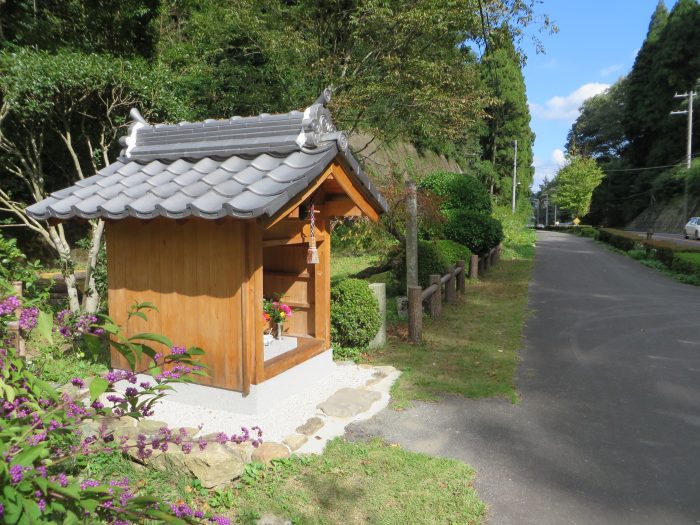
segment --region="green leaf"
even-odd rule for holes
[[[44,448],[43,446],[34,446],[32,447],[28,447],[23,450],[13,458],[12,462],[24,466],[31,466],[37,458],[41,455]]]
[[[144,340],[156,342],[160,343],[170,348],[174,345],[171,340],[164,336],[158,334],[150,333],[139,333],[129,338],[129,341],[133,341]]]
[[[130,313],[130,317],[138,317],[146,321],[148,320],[147,316],[142,312],[138,311],[135,311]]]
[[[7,401],[11,403],[14,401],[15,397],[15,392],[14,388],[9,385],[3,384],[2,387],[5,392],[5,397]]]
[[[99,377],[95,377],[91,383],[89,389],[91,402],[93,402],[109,388],[109,382],[103,378]]]
[[[53,314],[42,311],[39,311],[37,322],[35,329],[40,336],[50,344],[53,344],[53,327],[54,325]]]

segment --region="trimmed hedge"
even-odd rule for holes
[[[360,279],[348,278],[331,282],[331,339],[333,344],[343,347],[366,347],[378,332],[381,322],[378,301],[370,289],[368,283]]]
[[[468,263],[472,253],[469,248],[456,242],[449,240],[442,240],[432,241],[418,240],[418,277],[419,285],[424,288],[429,285],[429,275],[434,274],[444,275],[448,266],[454,264],[461,259]],[[403,247],[395,253],[394,257],[397,281],[398,280],[404,288],[406,284],[406,262],[405,251]]]
[[[688,275],[694,275],[700,277],[700,253],[696,252],[676,252],[673,257],[672,264],[672,269],[677,272]]]
[[[480,254],[486,253],[492,248],[498,245],[503,239],[503,229],[500,221],[482,213],[468,210],[448,210],[444,212],[447,220],[444,226],[445,238],[467,246],[473,253]]]
[[[441,206],[441,210],[461,209],[488,214],[492,213],[492,205],[488,191],[482,183],[474,176],[462,173],[446,172],[438,171],[425,176],[417,185],[420,190],[442,197],[443,201]]]
[[[647,240],[640,236],[630,232],[609,228],[604,228],[599,230],[598,239],[619,249],[626,252],[634,250],[645,250],[648,259],[649,258],[661,261],[667,268],[673,268],[675,256],[680,253],[700,253],[700,248],[696,249],[678,245],[672,242],[660,240]]]
[[[580,225],[578,226],[549,226],[545,228],[548,231],[555,231],[559,232],[570,233],[578,236],[590,238],[596,238],[598,231],[595,227],[587,225]]]

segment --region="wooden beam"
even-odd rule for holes
[[[350,199],[345,199],[328,201],[323,205],[319,207],[321,212],[326,216],[331,217],[340,217],[359,216],[363,215],[362,210]]]
[[[241,350],[242,366],[242,392],[245,397],[249,394],[251,383],[257,383],[264,372],[263,320],[261,315],[262,305],[263,274],[261,225],[259,221],[249,221],[246,228],[246,278],[244,290],[242,296],[243,306],[242,310],[246,318],[244,323],[243,346]]]
[[[334,179],[348,196],[362,211],[366,215],[373,221],[376,222],[379,220],[379,215],[372,205],[367,200],[363,194],[357,189],[341,165],[335,164],[333,172]]]
[[[331,163],[326,169],[323,174],[321,174],[311,186],[291,200],[284,208],[279,211],[268,220],[265,225],[265,229],[268,230],[285,218],[295,209],[305,201],[320,188],[323,183],[333,171],[335,164]]]
[[[323,340],[326,348],[330,348],[330,284],[331,262],[330,220],[324,216],[317,221],[317,238],[319,242],[317,245],[319,259],[319,263],[314,265],[314,302],[315,306],[314,315],[314,334],[317,339]]]
[[[316,339],[304,339],[300,338],[296,349],[290,351],[282,354],[265,362],[264,371],[264,380],[267,380],[325,351],[326,347],[323,341]]]

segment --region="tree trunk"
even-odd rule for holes
[[[57,226],[49,226],[49,233],[53,244],[58,254],[61,265],[61,271],[65,281],[69,302],[69,307],[72,312],[80,312],[80,304],[74,271],[74,267],[70,251],[70,247],[65,239],[62,226],[60,224]]]
[[[88,255],[84,288],[83,292],[83,311],[86,313],[94,313],[98,310],[100,298],[95,282],[94,273],[101,245],[105,222],[102,220],[98,220],[92,223],[91,241]]]
[[[416,185],[414,181],[409,178],[408,174],[404,174],[407,188],[406,203],[406,248],[407,290],[412,286],[418,286],[418,266],[417,243],[418,232],[417,217],[417,206]]]

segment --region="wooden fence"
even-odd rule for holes
[[[442,276],[435,274],[429,276],[429,286],[423,290],[420,286],[408,286],[408,310],[409,340],[415,344],[420,344],[422,340],[422,333],[424,302],[428,302],[428,310],[431,317],[436,318],[442,314],[443,302],[443,286],[444,288],[444,302],[453,304],[457,299],[457,294],[464,294],[466,290],[466,275],[467,269],[465,260],[461,260],[447,268],[447,273]],[[469,266],[469,278],[473,280],[477,278],[500,260],[501,244],[482,256],[472,255]]]

